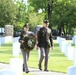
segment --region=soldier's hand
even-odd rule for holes
[[[23,39],[21,42],[24,43]]]
[[[36,43],[35,47],[38,51],[38,47]]]

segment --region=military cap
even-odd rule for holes
[[[48,20],[44,20],[44,23],[49,23],[49,21]]]

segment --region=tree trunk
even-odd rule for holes
[[[64,23],[63,25],[63,32],[65,36],[65,32]]]
[[[54,0],[48,0],[48,18],[50,25],[48,26],[51,28],[50,24],[51,25],[51,17],[53,8],[53,4]]]

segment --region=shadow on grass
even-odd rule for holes
[[[54,53],[56,54],[51,54],[52,57],[64,57],[64,54],[58,53]]]
[[[2,54],[12,54],[12,51],[11,50],[7,50],[3,51],[1,49],[0,54],[4,53]]]
[[[70,45],[74,46],[76,45],[72,44]]]
[[[59,44],[55,43],[54,45],[55,47],[59,47]]]
[[[12,44],[10,43],[6,43],[2,45],[0,49],[0,54],[12,54]]]
[[[12,47],[12,44],[10,43],[6,44],[3,44],[2,47]]]

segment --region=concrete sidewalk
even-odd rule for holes
[[[29,70],[31,71],[29,72],[37,75],[68,75],[63,73],[51,72],[52,71],[49,72],[41,71],[37,69],[30,68]]]
[[[29,74],[33,74],[40,75],[67,75],[67,74],[55,72],[50,72],[52,71],[49,72],[41,71],[37,69],[31,68],[29,68],[29,72],[30,70]],[[0,63],[0,69],[10,69],[10,65],[8,64],[6,64]]]

